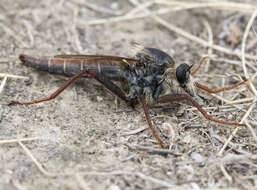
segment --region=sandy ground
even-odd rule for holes
[[[177,32],[162,25],[151,18],[132,18],[144,13],[143,9],[131,14],[132,19],[118,22],[104,19],[123,16],[136,7],[130,1],[101,0],[93,1],[52,1],[6,0],[0,2],[0,73],[5,74],[29,77],[30,80],[1,76],[2,85],[0,106],[0,189],[10,190],[45,189],[115,189],[213,189],[217,188],[232,189],[257,189],[257,151],[256,124],[257,108],[251,88],[244,86],[214,96],[198,91],[204,98],[204,107],[211,115],[227,121],[247,122],[248,128],[237,129],[210,122],[203,118],[199,112],[185,102],[158,107],[151,109],[151,116],[164,141],[170,145],[163,155],[146,124],[142,110],[134,110],[116,99],[98,83],[88,79],[81,79],[52,101],[30,106],[19,106],[11,107],[5,106],[12,100],[28,101],[49,95],[62,85],[67,78],[47,73],[22,66],[17,58],[20,53],[38,56],[52,56],[56,54],[101,54],[130,56],[131,42],[135,41],[146,46],[158,48],[167,52],[178,62],[198,63],[202,56],[209,53],[216,55],[215,59],[201,68],[195,79],[213,88],[224,87],[240,81],[244,74],[241,59],[231,53],[225,53],[215,49],[208,48],[202,44],[186,39],[181,32]],[[241,6],[235,10],[223,4],[218,9],[208,8],[175,11],[159,16],[164,20],[206,41],[212,40],[215,44],[241,53],[243,35],[254,8]],[[256,76],[257,66],[256,59],[257,35],[257,22],[256,19],[249,33],[246,45],[246,56],[253,55],[247,61],[247,74],[251,77]],[[151,12],[163,9],[182,8],[195,1],[190,1],[182,5],[161,5],[149,6]],[[97,19],[108,23],[102,24],[92,24]],[[251,4],[257,6],[256,1],[242,1]],[[147,147],[156,153],[151,154],[149,150],[140,150]],[[256,78],[252,85],[257,86]],[[27,141],[18,141],[18,139],[27,139]],[[233,101],[233,105],[227,103]]]

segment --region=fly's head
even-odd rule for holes
[[[195,95],[194,88],[192,81],[191,70],[192,67],[185,63],[177,65],[177,64],[173,67],[172,68],[168,68],[165,73],[165,80],[170,92],[173,93],[178,93],[178,94],[186,92],[187,93],[192,96],[194,96]]]
[[[180,64],[176,69],[176,78],[182,88],[185,88],[186,87],[188,82],[189,82],[190,77],[190,73],[191,67],[188,65],[184,63],[182,64]]]
[[[189,95],[194,96],[195,93],[194,92],[193,85],[191,79],[191,74],[190,76],[191,70],[191,69],[193,65],[189,66],[188,64],[184,63],[182,64],[180,64],[176,69],[176,78],[178,82],[180,87],[184,89]]]

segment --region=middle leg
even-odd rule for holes
[[[119,87],[110,80],[104,75],[96,72],[94,71],[89,71],[89,74],[94,78],[108,89],[117,96],[126,102],[131,102],[129,103],[133,104],[135,100],[130,98],[130,97],[125,95],[121,88]],[[149,112],[149,109],[146,103],[145,98],[146,97],[142,96],[141,95],[140,100],[142,104],[145,115],[149,128],[150,128],[153,135],[156,139],[161,147],[164,148],[166,147],[166,144],[163,142],[158,134],[158,133],[152,124]]]

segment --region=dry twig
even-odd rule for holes
[[[245,51],[245,46],[247,38],[247,37],[255,19],[257,16],[257,7],[256,9],[253,13],[249,21],[245,30],[242,42],[241,55],[242,55],[241,59],[242,57],[242,65],[245,76],[248,79],[250,79],[250,84],[249,82],[250,87],[256,98],[257,98],[257,91],[253,84],[252,85],[251,79],[246,67],[246,63],[245,56],[246,58]]]

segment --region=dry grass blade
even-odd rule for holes
[[[30,77],[15,75],[3,73],[0,73],[0,78],[6,78],[4,77],[10,78],[23,79],[28,80],[29,78]]]
[[[237,3],[224,3],[220,2],[208,3],[189,3],[179,2],[173,1],[175,2],[167,1],[158,1],[154,0],[152,1],[148,1],[138,6],[130,11],[126,14],[121,16],[108,18],[109,19],[98,19],[90,21],[86,23],[81,24],[86,26],[90,25],[94,25],[101,24],[118,22],[137,19],[140,18],[144,18],[155,15],[161,15],[166,14],[172,12],[186,10],[192,9],[207,8],[219,8],[223,9],[226,8],[231,10],[240,11],[251,13],[254,11],[254,5],[248,5]],[[152,11],[148,13],[140,14],[135,14],[147,8],[154,4],[162,4],[171,5],[171,7],[166,8],[155,11]],[[178,5],[178,7],[174,7],[174,5]]]
[[[18,144],[22,147],[25,152],[31,159],[40,171],[43,174],[48,177],[58,177],[63,176],[84,175],[108,175],[135,175],[145,180],[147,180],[157,184],[161,185],[165,187],[172,187],[173,185],[169,183],[159,179],[153,177],[147,176],[139,172],[135,172],[117,171],[105,173],[103,172],[88,172],[70,173],[59,173],[61,174],[55,173],[51,173],[45,170],[42,166],[36,159],[25,145],[20,141],[18,141]]]
[[[243,155],[252,155],[248,153],[248,152],[241,149],[238,149],[238,146],[230,141],[228,144],[228,147],[236,153]],[[214,138],[224,145],[227,141],[228,140],[217,135],[212,135],[213,139]]]
[[[0,140],[0,144],[12,143],[16,143],[24,141],[31,141],[41,139],[40,137],[32,137],[28,138],[20,138],[16,139],[4,140]]]
[[[217,155],[220,156],[224,153],[223,152],[228,145],[229,143],[233,138],[236,134],[239,129],[241,129],[241,127],[238,127],[235,129],[234,130],[228,139],[225,143],[222,148]],[[255,105],[256,104],[252,104],[241,120],[240,124],[241,123],[244,123],[247,118],[252,111]]]
[[[184,37],[201,45],[205,47],[208,47],[216,50],[227,54],[234,55],[241,57],[243,55],[230,49],[228,49],[218,45],[209,43],[209,42],[202,39],[189,33],[178,27],[169,23],[158,16],[156,15],[151,15],[151,16],[154,20],[168,29]],[[245,54],[245,57],[249,59],[257,60],[257,56],[253,56],[251,55]],[[135,1],[130,0],[130,2],[136,6],[139,6],[139,3]],[[146,9],[144,9],[144,12],[148,14],[151,12]]]
[[[109,173],[101,172],[82,172],[74,173],[76,172],[66,173],[51,173],[45,170],[42,166],[37,160],[26,146],[20,141],[18,141],[18,143],[29,157],[30,157],[33,162],[37,167],[40,171],[41,173],[48,177],[59,177],[64,176],[83,175],[107,175],[105,176],[114,175],[134,175],[139,177],[145,180],[147,180],[157,184],[161,185],[165,187],[172,187],[173,185],[167,182],[153,177],[147,176],[139,172],[131,172],[121,171],[107,172]]]
[[[241,57],[242,55],[241,53],[233,51],[233,50],[226,48],[223,47],[215,44],[211,44],[208,42],[183,30],[182,29],[171,24],[157,16],[152,16],[152,18],[160,24],[167,28],[168,29],[184,37],[201,45],[205,47],[208,47],[224,53],[231,55],[235,55]],[[249,59],[256,60],[257,58],[257,56],[253,56],[248,54],[245,54],[245,57]]]
[[[87,8],[92,10],[96,12],[98,12],[102,14],[105,13],[103,14],[113,15],[117,16],[122,14],[122,12],[121,11],[117,11],[103,7],[96,4],[90,3],[86,1],[80,0],[73,0],[73,4],[74,3],[80,6],[80,7],[83,6],[87,7]]]
[[[13,75],[2,73],[0,73],[0,78],[4,77],[3,78],[3,79],[0,85],[0,95],[2,93],[6,84],[8,77],[11,78],[19,78],[28,80],[29,78],[30,77],[21,76]]]
[[[196,1],[192,3],[190,2],[182,1],[178,1],[160,0],[156,0],[156,4],[172,5],[172,6],[176,5],[180,6],[184,8],[214,8],[224,10],[230,10],[243,12],[252,13],[257,7],[253,4],[240,3],[232,2],[218,2],[220,1],[212,2],[198,2]]]
[[[226,148],[230,142],[236,134],[239,129],[238,127],[234,129],[234,130],[227,140],[224,144],[220,151],[218,152],[217,156],[222,156],[223,153]]]
[[[253,97],[248,98],[244,98],[237,100],[231,101],[219,96],[220,95],[212,94],[210,95],[225,102],[226,104],[231,105],[235,107],[236,107],[237,104],[241,104],[242,103],[254,101],[256,99]]]
[[[257,16],[257,8],[253,13],[249,21],[245,30],[242,42],[241,55],[242,53],[242,65],[245,76],[248,79],[250,79],[250,84],[249,84],[251,89],[257,99],[257,91],[253,84],[252,85],[251,79],[246,67],[246,62],[245,58],[246,58],[245,52],[245,48],[247,37],[252,26],[254,21]]]
[[[148,1],[144,3],[143,3],[140,5],[139,5],[131,10],[127,13],[126,12],[126,16],[132,16],[136,14],[136,13],[141,11],[151,6],[155,3],[155,0],[150,0],[152,1]]]
[[[146,7],[149,7],[147,6],[143,6],[138,3],[136,3],[132,1],[129,1],[133,4],[137,6],[139,10],[143,9],[145,13],[144,14],[132,15],[131,13],[127,15],[125,15],[118,17],[114,17],[106,19],[99,19],[91,21],[83,24],[81,22],[80,25],[87,25],[85,26],[92,25],[101,24],[117,22],[128,20],[134,20],[140,18],[151,17],[160,24],[167,28],[168,29],[180,35],[205,47],[208,47],[227,54],[231,55],[235,55],[241,57],[242,55],[241,53],[235,52],[232,50],[215,44],[211,44],[207,41],[206,41],[187,32],[169,23],[157,16],[157,15],[161,14],[165,14],[171,11],[175,11],[171,9],[161,12],[154,12],[147,11]],[[257,60],[257,56],[250,55],[245,53],[245,57],[252,60]],[[241,11],[242,6],[239,3],[238,8],[239,6]],[[195,8],[199,8],[199,4],[198,6],[192,7]],[[217,7],[217,3],[212,6]],[[251,6],[247,8],[249,8],[252,10]],[[205,5],[203,5],[207,7],[209,6]],[[224,7],[225,5],[226,4],[223,4]],[[230,6],[231,5],[226,5],[228,6]],[[151,3],[148,4],[151,5]]]
[[[225,109],[230,110],[231,107],[233,110],[237,108],[232,108],[232,106],[230,105],[224,105],[222,106],[217,106],[209,107],[211,106],[207,107],[203,107],[204,110],[215,110],[220,109],[218,110],[222,109]],[[191,111],[195,111],[198,109],[194,107],[190,107],[192,108],[189,108],[186,110]],[[245,112],[247,111],[246,109]],[[248,105],[247,103],[246,105]],[[241,107],[240,109],[242,109]]]
[[[26,146],[20,141],[18,141],[18,143],[22,148],[25,152],[30,158],[40,171],[43,174],[48,177],[56,177],[60,175],[52,173],[51,173],[45,170],[42,166],[37,160]]]
[[[1,83],[0,86],[0,95],[3,91],[4,89],[5,84],[6,86],[7,77],[4,77],[4,78]]]
[[[206,20],[204,20],[203,24],[204,24],[207,30],[208,34],[208,40],[211,46],[212,44],[213,46],[214,41],[213,40],[213,33],[210,25],[208,21]],[[203,70],[207,73],[209,69],[210,61],[209,59],[208,59],[205,65],[205,70]],[[208,55],[212,55],[213,54],[213,50],[210,46],[208,49]]]
[[[251,133],[253,137],[257,144],[257,138],[256,133],[253,129],[251,125],[250,125],[248,121],[245,121],[245,123]]]
[[[224,167],[224,164],[223,166],[221,163],[220,168],[223,174],[227,179],[231,184],[232,182],[232,178],[228,173]]]

